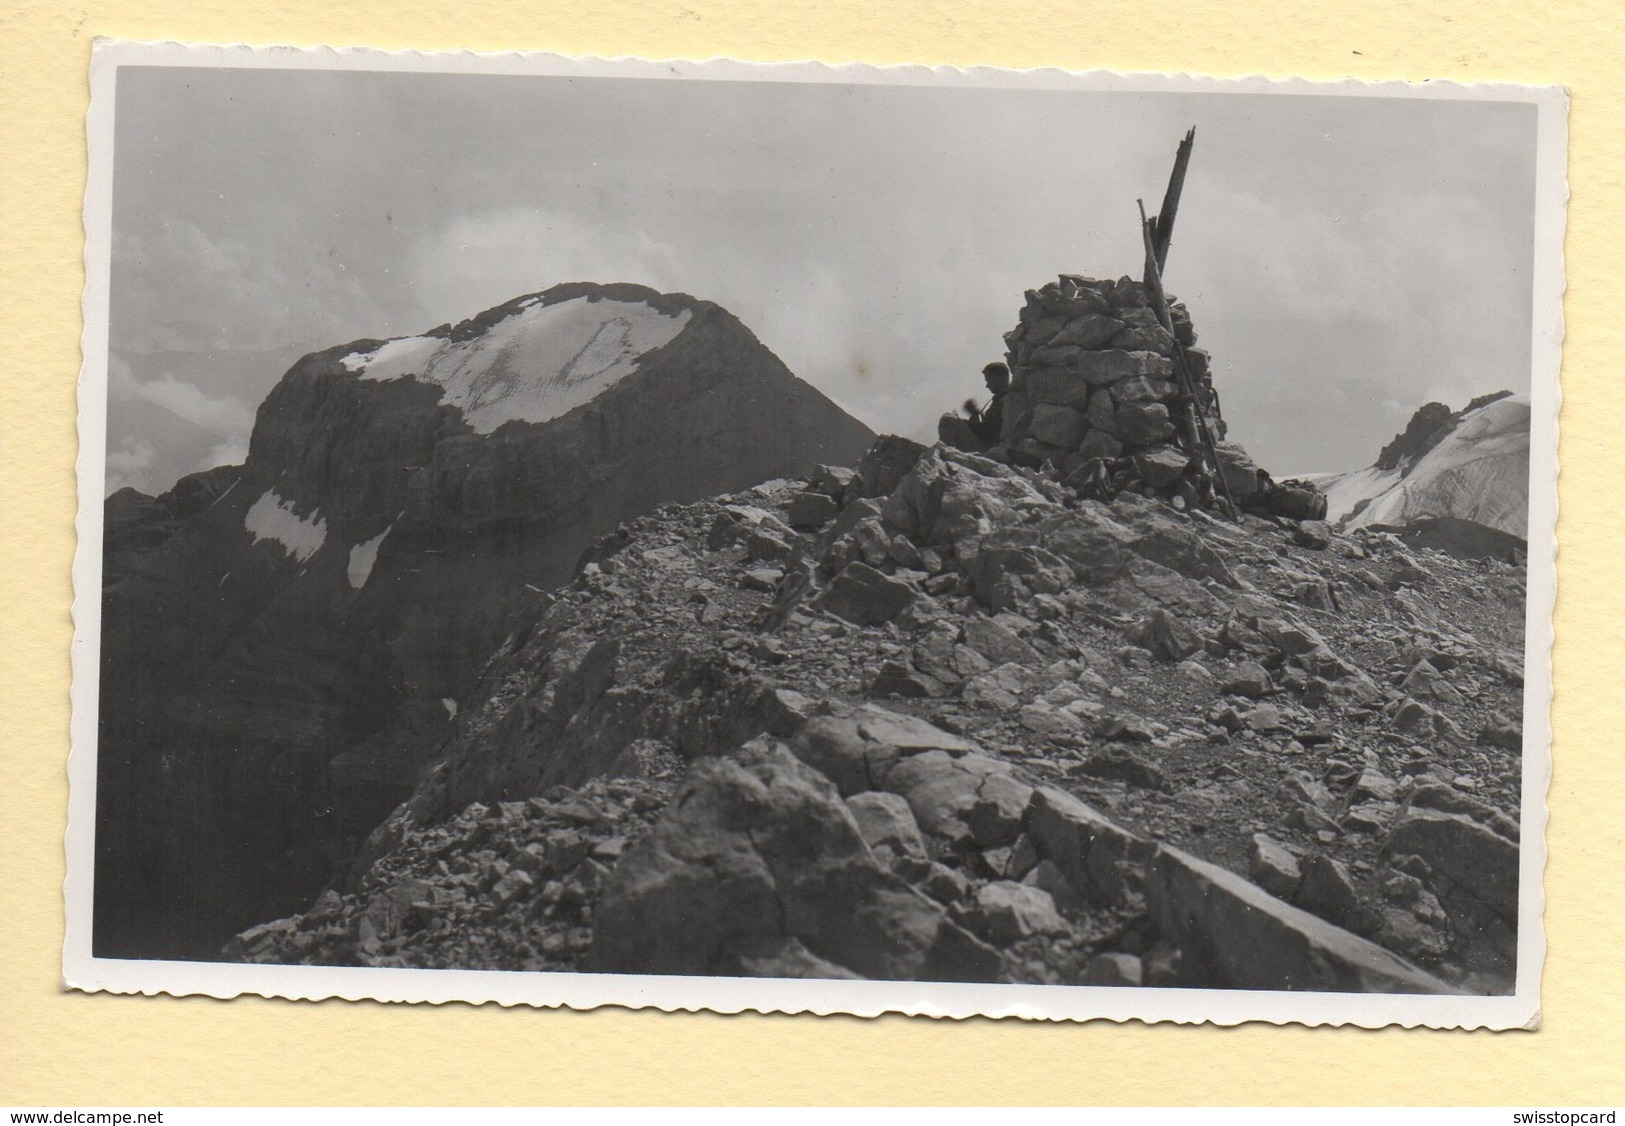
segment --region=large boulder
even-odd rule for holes
[[[1119,332],[1111,341],[1113,348],[1135,351],[1152,351],[1169,357],[1173,354],[1175,341],[1173,335],[1157,324],[1142,326],[1130,326]]]
[[[1165,403],[1174,399],[1177,394],[1177,386],[1170,380],[1153,376],[1136,376],[1122,381],[1111,386],[1110,393],[1113,400],[1118,404],[1140,403]]]
[[[1038,887],[1001,880],[987,883],[977,890],[974,900],[966,914],[968,923],[990,941],[1002,946],[1038,935],[1059,935],[1067,933],[1071,928],[1057,910],[1052,895]]]
[[[1054,864],[1075,892],[1097,903],[1121,903],[1135,881],[1133,872],[1150,856],[1151,846],[1072,795],[1050,786],[1034,790],[1024,817],[1025,832],[1038,856]]]
[[[847,802],[865,842],[878,857],[894,860],[908,858],[922,860],[929,859],[924,839],[905,799],[895,793],[866,791],[852,795]]]
[[[1049,346],[1074,345],[1084,350],[1096,350],[1109,343],[1124,327],[1123,321],[1097,313],[1086,313],[1065,322],[1058,332],[1046,342]]]
[[[1299,991],[1440,994],[1454,992],[1449,986],[1381,947],[1309,913],[1282,902],[1241,877],[1168,846],[1159,846],[1146,876],[1146,903],[1162,939],[1181,950],[1177,985]]]
[[[1348,930],[1368,932],[1375,928],[1366,908],[1361,902],[1348,870],[1342,863],[1321,853],[1312,853],[1305,857],[1301,865],[1301,879],[1296,890],[1295,904]]]
[[[624,856],[607,883],[597,909],[590,965],[601,972],[743,975],[780,964],[798,946],[820,962],[875,978],[953,977],[967,962],[987,966],[985,949],[946,917],[943,909],[883,867],[871,853],[852,814],[831,783],[776,742],[763,739],[748,744],[731,757],[698,762],[651,834]]]
[[[953,844],[974,843],[982,848],[1010,845],[1019,834],[1022,817],[1034,788],[1019,779],[1010,764],[976,753],[954,756],[946,751],[932,750],[903,759],[887,773],[884,787],[904,797],[921,828],[930,835]]]
[[[1302,872],[1298,859],[1281,844],[1264,833],[1254,833],[1252,841],[1249,870],[1253,879],[1270,894],[1289,901],[1296,895],[1302,878]]]
[[[929,540],[939,514],[943,494],[951,482],[939,448],[927,452],[918,459],[883,502],[882,518],[887,526],[920,540]]]
[[[1143,480],[1154,488],[1166,488],[1183,476],[1190,465],[1191,457],[1174,447],[1157,447],[1136,455],[1134,459],[1135,469]]]
[[[994,665],[1009,663],[1029,665],[1038,663],[1040,658],[1036,650],[1003,622],[983,615],[973,615],[964,624],[964,642]]]
[[[1050,404],[1081,408],[1086,405],[1094,385],[1082,376],[1064,368],[1041,368],[1028,373],[1026,379],[1027,393],[1036,405]]]
[[[1065,449],[1077,449],[1087,431],[1088,425],[1083,412],[1073,407],[1041,403],[1034,408],[1030,432],[1041,441]]]
[[[813,530],[821,527],[839,514],[840,506],[837,499],[824,493],[809,489],[797,494],[792,500],[787,513],[788,522],[794,529]]]
[[[1116,437],[1131,445],[1147,445],[1165,440],[1174,434],[1174,427],[1165,404],[1158,402],[1126,401],[1119,404],[1114,413],[1113,431]]]
[[[960,466],[944,493],[928,538],[931,544],[951,544],[968,535],[986,535],[999,528],[1020,524],[1024,510],[1038,510],[1051,506],[1028,481],[1008,469],[997,467],[997,472],[983,473]]]
[[[852,561],[838,574],[822,596],[820,603],[825,610],[857,625],[876,625],[892,621],[920,596],[908,583],[887,575],[861,561]]]
[[[1174,372],[1171,360],[1167,357],[1150,351],[1111,349],[1080,353],[1071,369],[1088,381],[1095,384],[1110,384],[1123,379],[1141,376],[1171,378]]]
[[[921,456],[899,480],[880,511],[887,526],[929,544],[945,546],[967,535],[986,535],[997,528],[1020,523],[1018,511],[1050,504],[1031,483],[1009,468],[985,458],[939,446]]]
[[[1114,520],[1105,506],[1088,502],[1077,509],[1048,517],[1036,528],[1046,548],[1067,562],[1078,580],[1089,585],[1103,585],[1118,577],[1127,566],[1132,555],[1133,533]]]
[[[1258,494],[1262,486],[1257,465],[1242,447],[1232,442],[1219,442],[1216,449],[1219,467],[1226,486],[1233,500],[1238,504],[1246,504]]]
[[[1463,814],[1413,807],[1393,828],[1387,846],[1394,855],[1412,854],[1421,857],[1433,870],[1507,920],[1517,920],[1519,845]]]
[[[830,779],[842,794],[849,797],[869,790],[885,790],[891,769],[902,759],[928,751],[938,751],[950,756],[962,756],[976,751],[976,745],[918,718],[872,705],[865,705],[848,714],[812,717],[794,738],[790,749],[804,762]]]
[[[1043,547],[1024,543],[1026,535],[1004,536],[996,534],[975,545],[974,550],[960,551],[959,561],[977,600],[994,613],[1016,608],[1026,595],[1058,593],[1072,584],[1072,568],[1066,562]]]
[[[1222,556],[1212,548],[1204,537],[1189,528],[1169,522],[1165,518],[1151,521],[1147,530],[1133,539],[1131,546],[1134,553],[1143,558],[1198,581],[1212,579],[1224,586],[1233,588],[1240,585]]]
[[[884,435],[877,439],[863,456],[845,494],[845,504],[860,498],[876,498],[890,495],[902,479],[926,453],[928,447],[896,435]]]
[[[1148,617],[1137,623],[1129,632],[1128,637],[1133,644],[1149,651],[1157,658],[1169,661],[1182,660],[1203,648],[1203,640],[1200,634],[1164,609],[1159,607]]]

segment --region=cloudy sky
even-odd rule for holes
[[[160,492],[186,471],[242,460],[257,404],[299,354],[352,339],[411,334],[563,281],[630,281],[713,300],[733,311],[798,374],[879,431],[932,434],[936,415],[980,390],[979,368],[1001,354],[1026,290],[1065,272],[1118,277],[1141,267],[1136,196],[1157,207],[1180,134],[1194,124],[1198,140],[1166,274],[1211,352],[1231,434],[1277,474],[1361,467],[1430,398],[1458,407],[1478,393],[1529,387],[1536,110],[1531,105],[1410,99],[382,73],[125,67],[117,84],[110,341],[108,486]]]

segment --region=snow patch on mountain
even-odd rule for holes
[[[351,547],[347,565],[347,579],[350,586],[358,590],[364,587],[373,569],[381,543],[393,528],[392,524],[372,539]]]
[[[415,336],[389,340],[370,353],[353,353],[343,358],[341,362],[347,370],[362,373],[364,378],[382,381],[424,372],[435,355],[447,342],[442,338],[427,336]]]
[[[1320,483],[1328,498],[1328,518],[1348,529],[1373,525],[1402,525],[1422,517],[1452,517],[1476,522],[1527,539],[1529,454],[1530,397],[1526,394],[1500,398],[1455,417],[1442,437],[1415,461],[1388,469],[1373,467],[1324,479]]]
[[[304,563],[326,542],[326,522],[319,517],[319,510],[308,517],[299,516],[291,502],[283,500],[273,488],[264,493],[244,515],[244,528],[254,536],[254,544],[266,539],[274,540],[297,562]]]
[[[646,303],[578,298],[554,304],[531,303],[475,336],[462,340],[423,336],[394,339],[369,352],[346,355],[341,363],[364,379],[383,381],[411,376],[438,384],[444,389],[442,402],[459,407],[476,433],[489,434],[508,421],[536,423],[555,419],[582,405],[636,370],[641,356],[674,340],[693,315],[687,308],[669,316]]]

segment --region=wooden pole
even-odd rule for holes
[[[1205,411],[1198,400],[1194,381],[1190,374],[1184,348],[1175,335],[1156,257],[1151,220],[1147,218],[1142,199],[1137,201],[1141,218],[1142,234],[1146,255],[1145,283],[1149,299],[1159,322],[1173,340],[1173,365],[1186,406],[1185,426],[1190,449],[1197,457],[1199,463],[1210,463],[1217,486],[1233,515],[1238,512],[1220,464],[1214,439],[1207,424]]]
[[[1193,146],[1195,130],[1193,126],[1179,144],[1173,169],[1160,212],[1150,220],[1152,228],[1155,266],[1159,274],[1165,270],[1167,256],[1185,178]]]

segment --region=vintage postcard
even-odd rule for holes
[[[1539,1015],[1567,98],[1557,89],[1025,72],[100,43],[93,58],[65,982],[82,990],[830,1013],[1529,1028]]]

